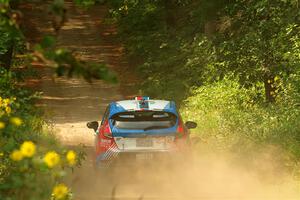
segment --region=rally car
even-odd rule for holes
[[[101,165],[109,163],[124,155],[138,159],[149,159],[153,158],[155,154],[164,153],[177,152],[186,148],[189,144],[189,129],[195,128],[197,124],[191,121],[183,122],[176,108],[175,102],[163,100],[153,100],[148,97],[137,97],[133,100],[123,100],[110,103],[106,109],[100,124],[96,121],[88,122],[86,127],[93,129],[95,132],[95,143],[96,157],[95,161],[96,165]]]

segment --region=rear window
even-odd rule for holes
[[[130,129],[147,130],[160,129],[169,128],[175,125],[177,119],[176,115],[173,114],[168,112],[156,111],[136,111],[132,112],[127,112],[119,113],[111,117],[112,122],[113,126],[114,126],[121,129]]]

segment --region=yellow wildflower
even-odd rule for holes
[[[0,157],[3,157],[4,155],[4,153],[2,152],[0,152]]]
[[[73,151],[71,150],[67,152],[66,157],[69,164],[71,166],[75,165],[77,160],[76,161],[77,158],[76,153]]]
[[[11,113],[11,109],[8,105],[5,109],[6,113],[9,114]]]
[[[21,152],[24,157],[31,157],[35,154],[36,150],[36,147],[34,143],[30,141],[26,141],[21,145],[20,150]]]
[[[54,151],[51,151],[47,153],[46,154],[43,159],[46,164],[49,168],[52,168],[58,164],[60,160],[60,156]]]
[[[3,100],[3,103],[6,107],[10,102],[11,101],[7,98]]]
[[[57,185],[53,188],[52,195],[55,197],[53,198],[60,200],[58,199],[63,199],[67,196],[68,192],[68,190],[67,186],[66,186],[63,184],[59,184]]]
[[[23,159],[23,155],[20,150],[15,150],[10,154],[10,158],[14,161],[19,161]]]
[[[5,123],[4,122],[0,122],[0,129],[4,129],[5,127]]]
[[[12,117],[11,119],[10,117],[10,122],[16,126],[20,126],[23,122],[20,118],[16,117]]]

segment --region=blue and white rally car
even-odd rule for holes
[[[154,157],[155,153],[176,152],[185,149],[189,144],[189,129],[195,128],[198,125],[194,122],[188,121],[184,124],[176,107],[175,102],[163,100],[153,100],[148,97],[137,97],[133,100],[124,100],[110,103],[106,109],[100,124],[96,121],[88,122],[87,127],[95,130],[96,135],[95,139],[96,153],[96,164],[110,163],[110,162],[123,155],[129,155],[137,159],[148,159]]]

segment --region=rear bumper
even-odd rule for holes
[[[130,160],[130,159],[135,160],[139,156],[146,155],[144,156],[151,155],[152,157],[153,158],[160,158],[176,154],[176,152],[172,151],[134,151],[136,152],[130,151],[126,151],[128,152],[120,152],[117,158],[115,158],[121,160],[125,159]]]
[[[149,149],[151,150],[145,149],[139,149],[135,150],[119,150],[119,153],[123,154],[127,154],[142,153],[173,153],[177,151],[176,149]]]
[[[134,164],[138,162],[156,162],[169,159],[170,158],[175,156],[173,155],[177,155],[178,151],[172,150],[139,150],[135,151],[131,150],[122,150],[124,151],[119,151],[105,152],[105,153],[98,156],[97,155],[96,161],[96,165],[99,166],[106,166],[106,167],[112,164],[117,165],[129,165]]]

